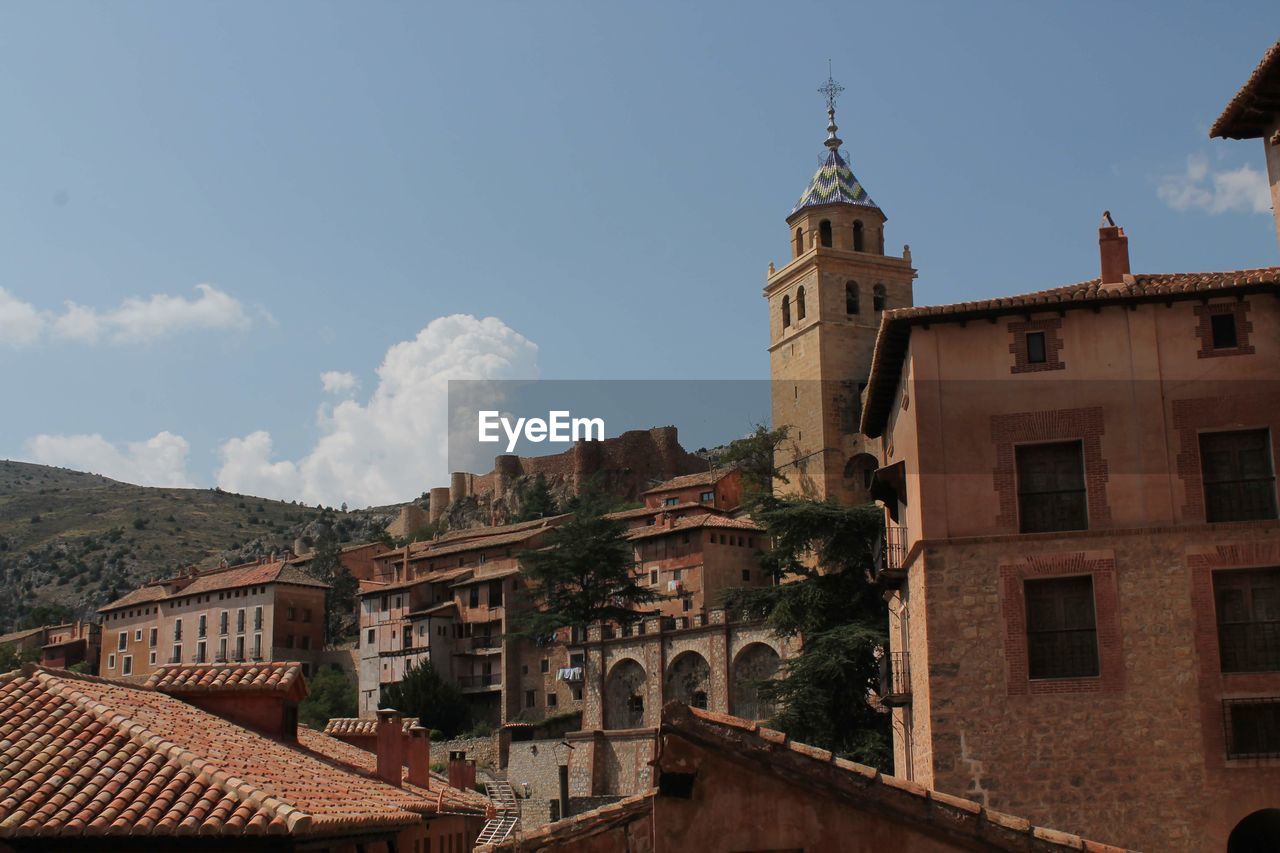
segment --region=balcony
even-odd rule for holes
[[[888,707],[899,707],[911,704],[911,692],[909,662],[909,652],[888,652],[880,659],[880,685],[879,692],[881,704]]]
[[[486,690],[500,687],[500,673],[488,673],[483,674],[459,676],[458,680],[460,687],[464,690]]]
[[[1271,697],[1222,700],[1226,747],[1226,758],[1231,759],[1280,759],[1280,697]]]
[[[899,589],[905,583],[907,575],[905,564],[907,553],[907,529],[902,526],[891,525],[886,527],[885,534],[873,571],[874,580],[879,585],[887,589]]]

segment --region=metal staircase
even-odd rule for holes
[[[500,843],[511,836],[520,824],[520,804],[510,783],[504,780],[484,781],[485,792],[494,805],[495,813],[485,824],[476,840],[475,845]]]

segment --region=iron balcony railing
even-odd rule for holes
[[[880,661],[880,687],[879,692],[882,704],[892,707],[911,704],[911,690],[908,652],[891,652],[883,655]]]
[[[908,536],[906,526],[886,525],[885,532],[875,566],[875,581],[890,588],[899,588],[906,578],[905,564],[908,550],[907,546]]]
[[[1228,759],[1271,759],[1280,758],[1280,697],[1264,697],[1260,698],[1222,699],[1226,749]]]
[[[474,636],[471,643],[473,649],[492,649],[501,647],[501,638],[493,636]]]

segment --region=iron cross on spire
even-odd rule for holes
[[[825,95],[827,100],[828,110],[834,113],[836,99],[844,90],[843,86],[839,84],[833,79],[831,69],[831,62],[829,59],[829,77],[825,84],[817,90],[821,94]]]

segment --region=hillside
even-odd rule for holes
[[[74,616],[92,617],[96,608],[149,578],[163,576],[189,565],[213,566],[223,559],[235,562],[294,547],[295,539],[315,536],[324,524],[331,525],[340,541],[359,541],[377,536],[400,507],[377,508],[347,513],[213,490],[142,487],[118,482],[101,476],[39,465],[0,460],[0,633],[11,630],[33,606],[54,604],[69,608]]]

